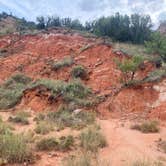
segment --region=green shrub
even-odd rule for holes
[[[33,161],[33,157],[32,152],[25,140],[23,136],[19,135],[7,134],[3,135],[0,135],[0,158],[7,160],[10,163],[18,163],[31,162]]]
[[[69,136],[65,137],[63,135],[60,139],[59,145],[59,149],[63,151],[70,150],[71,146],[73,146],[74,142],[74,140],[73,136]]]
[[[32,116],[30,114],[30,113],[22,111],[18,112],[17,112],[15,116],[10,116],[8,120],[9,121],[15,123],[19,123],[24,125],[28,125],[29,124],[28,117]]]
[[[161,68],[163,69],[158,69],[153,71],[148,74],[148,75],[144,80],[144,82],[155,82],[159,81],[163,78],[166,77],[166,68]]]
[[[68,67],[72,65],[74,63],[74,59],[71,57],[66,57],[60,61],[56,62],[55,62],[52,64],[51,65],[52,70],[56,70],[55,71],[60,69],[64,67]]]
[[[80,137],[81,143],[81,147],[82,147],[87,151],[97,152],[98,150],[98,148],[102,148],[106,146],[106,144],[107,144],[105,139],[103,135],[102,135],[98,129],[94,128],[90,128],[88,129],[84,132],[81,133]]]
[[[10,78],[2,85],[0,87],[0,109],[7,109],[11,108],[17,104],[20,100],[22,96],[23,92],[23,90],[25,90],[27,86],[31,81],[31,79],[30,78],[25,76],[22,74],[18,74],[14,75]]]
[[[143,62],[143,57],[141,56],[134,56],[130,59],[126,59],[121,62],[120,61],[116,59],[116,61],[115,61],[119,69],[122,71],[123,75],[122,81],[126,84],[131,81],[134,80],[136,72],[139,68],[140,66]]]
[[[86,70],[83,66],[79,65],[74,67],[73,67],[71,72],[71,76],[74,78],[79,78],[83,79],[83,80],[88,78],[88,74]]]
[[[54,138],[50,137],[52,138],[44,138],[42,139],[38,142],[37,142],[36,146],[38,150],[45,151],[58,150],[59,146],[59,145],[58,141]]]
[[[35,129],[35,132],[38,134],[42,134],[43,135],[48,134],[51,130],[52,132],[54,128],[53,127],[50,123],[45,121],[42,121],[38,123]]]
[[[9,134],[11,134],[13,129],[10,125],[5,124],[4,122],[0,122],[0,135]]]
[[[145,43],[146,47],[148,52],[151,53],[160,55],[160,57],[164,60],[162,61],[166,62],[166,38],[165,36],[160,34],[161,33],[156,32],[152,34],[151,39],[151,40]]]
[[[154,121],[148,121],[146,122],[145,122],[141,124],[136,124],[132,126],[131,125],[131,129],[138,130],[144,133],[154,133],[159,132],[158,122]]]
[[[59,129],[63,129],[65,127],[71,127],[76,129],[80,129],[85,127],[90,124],[93,124],[95,121],[95,117],[93,113],[85,112],[80,112],[77,114],[72,113],[72,112],[65,109],[66,110],[60,110],[56,112],[49,112],[47,115],[48,120],[54,122],[56,124]]]

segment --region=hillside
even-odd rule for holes
[[[73,135],[76,140],[76,145],[69,150],[51,152],[35,151],[33,152],[37,158],[34,165],[37,166],[55,165],[59,166],[62,159],[70,154],[76,153],[80,150],[78,144],[79,135],[80,131],[69,128],[71,124],[84,126],[84,124],[79,124],[81,118],[73,119],[74,113],[84,117],[82,121],[87,117],[78,113],[88,113],[95,112],[96,116],[96,122],[101,126],[101,130],[107,141],[107,146],[99,150],[99,158],[110,162],[114,166],[121,166],[130,164],[129,162],[139,159],[148,159],[161,162],[165,164],[165,154],[157,149],[157,145],[156,141],[162,140],[166,140],[166,130],[165,126],[166,114],[165,110],[166,104],[166,80],[164,76],[158,79],[153,71],[163,71],[157,69],[154,63],[145,60],[142,67],[136,73],[136,80],[149,80],[133,86],[124,87],[121,79],[123,73],[119,69],[114,59],[122,61],[125,59],[130,59],[130,56],[121,51],[117,50],[114,45],[105,39],[92,36],[86,33],[80,33],[77,31],[59,28],[54,28],[47,31],[38,31],[38,33],[25,35],[14,34],[6,35],[0,38],[0,64],[1,68],[0,81],[0,114],[5,123],[10,116],[15,117],[19,111],[24,111],[30,113],[29,124],[27,126],[15,123],[13,126],[17,130],[13,132],[19,133],[33,131],[37,124],[33,119],[38,117],[39,113],[41,115],[49,112],[54,113],[63,108],[67,111],[72,114],[71,118],[67,112],[64,117],[60,117],[65,126],[62,130],[57,128],[52,131],[50,135],[46,133],[46,136],[54,136],[59,138],[60,136]],[[147,135],[131,129],[131,125],[153,119],[157,119],[160,123],[161,132]],[[14,29],[15,22],[8,18],[12,23],[12,28]],[[38,141],[41,136],[33,133]],[[65,122],[65,118],[69,118],[69,123]],[[57,118],[58,114],[50,117]],[[0,26],[3,26],[3,19]],[[5,23],[5,28],[9,23]],[[79,70],[74,73],[74,69]],[[9,121],[8,124],[14,124]],[[80,79],[73,78],[74,76]],[[34,142],[29,144],[34,145]]]
[[[2,34],[11,32],[15,32],[17,28],[17,20],[14,18],[10,16],[5,17],[7,18],[1,18],[0,21],[0,34]]]

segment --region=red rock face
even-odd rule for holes
[[[102,103],[98,106],[98,110],[101,114],[106,115],[109,110],[115,112],[142,112],[151,110],[150,105],[157,100],[158,96],[158,92],[153,89],[149,87],[144,86],[136,88],[125,89],[121,91],[118,95],[113,98],[112,96],[115,92],[121,85],[120,79],[121,77],[121,73],[118,69],[115,63],[115,58],[121,59],[126,58],[126,55],[114,53],[112,47],[108,45],[101,43],[101,39],[90,38],[86,38],[76,33],[67,33],[56,31],[51,32],[47,33],[40,33],[36,35],[26,35],[22,36],[16,35],[11,35],[0,38],[0,49],[4,49],[4,48],[8,50],[7,56],[0,59],[1,72],[0,77],[0,83],[15,73],[21,72],[31,77],[35,80],[39,78],[59,79],[67,81],[67,80],[71,79],[70,76],[71,67],[77,64],[83,65],[88,69],[89,73],[89,80],[86,80],[83,82],[99,94],[105,95],[112,94],[108,97],[106,101]],[[36,92],[34,91],[32,92],[28,92],[24,97],[20,105],[26,105],[37,111],[45,110],[50,105],[41,97],[35,97]],[[57,71],[53,71],[50,69],[49,62],[54,60],[55,61],[61,60],[63,58],[71,55],[74,57],[75,64],[70,67],[66,67],[61,69]],[[145,77],[147,73],[153,70],[154,66],[149,63],[145,63],[145,69],[140,71],[135,76],[140,79]]]

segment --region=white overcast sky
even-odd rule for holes
[[[113,14],[117,12],[119,12],[122,14],[133,14],[131,13],[149,14],[156,26],[160,20],[166,20],[166,0],[0,0],[0,12],[4,11],[8,12],[12,12],[12,14],[17,16],[20,17],[24,17],[29,20],[34,21],[35,21],[37,16],[44,15],[44,16],[51,15],[56,15],[62,17],[66,17],[77,18],[84,22],[87,20],[87,21],[92,20],[101,16],[108,16]]]

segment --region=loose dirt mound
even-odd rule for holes
[[[101,103],[98,107],[98,111],[104,116],[107,111],[120,112],[138,112],[148,111],[152,109],[151,105],[158,100],[159,92],[152,88],[144,86],[136,89],[131,88],[122,90],[116,97],[112,97],[121,85],[120,79],[121,73],[117,68],[114,59],[117,57],[121,59],[126,57],[126,55],[114,53],[111,45],[106,44],[100,39],[84,37],[77,33],[73,33],[63,30],[54,30],[47,32],[42,32],[35,35],[25,35],[21,36],[17,35],[11,35],[0,38],[0,49],[7,49],[7,54],[0,59],[1,72],[0,79],[0,83],[1,83],[15,73],[22,73],[33,78],[35,80],[39,78],[59,79],[67,81],[71,78],[70,73],[72,67],[78,64],[86,67],[89,73],[89,79],[83,82],[90,87],[97,94],[106,96],[105,102]],[[39,110],[43,109],[49,104],[42,100],[42,96],[37,96],[36,91],[28,91],[20,104],[31,107],[32,109]],[[52,70],[50,65],[54,60],[54,62],[62,60],[65,56],[70,56],[74,58],[74,63],[69,67],[65,67],[56,71]],[[142,71],[138,72],[137,77],[139,78],[143,78],[153,69],[153,65],[147,63]]]

